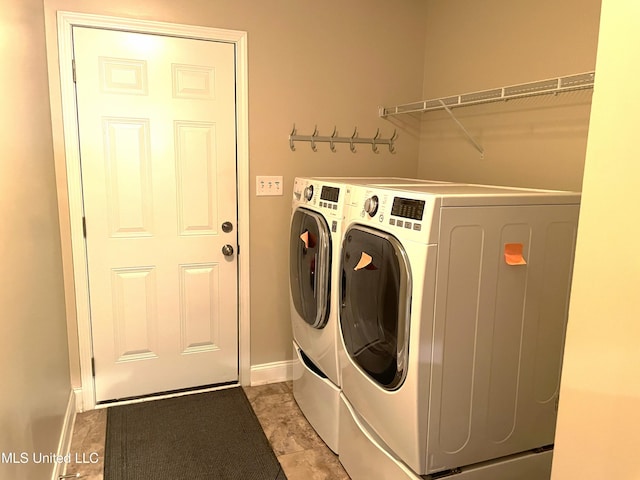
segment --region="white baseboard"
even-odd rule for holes
[[[72,389],[70,392],[59,441],[57,450],[57,454],[62,457],[68,454],[70,451],[73,429],[76,415],[76,397],[74,392]],[[66,468],[66,464],[63,462],[55,462],[53,470],[51,480],[58,480],[60,475],[64,475]]]
[[[253,386],[292,380],[293,376],[293,360],[288,361],[274,362],[271,363],[255,365],[251,366],[251,378],[250,385]]]
[[[82,388],[74,388],[73,391],[75,395],[75,409],[76,413],[84,412],[83,398],[82,393]]]

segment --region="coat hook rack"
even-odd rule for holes
[[[391,153],[395,153],[395,147],[394,143],[398,136],[396,129],[390,138],[380,138],[380,132],[378,128],[376,134],[370,138],[359,137],[357,127],[355,127],[353,134],[349,137],[339,137],[335,125],[331,135],[327,136],[320,136],[316,125],[311,135],[299,135],[294,124],[289,136],[289,143],[291,151],[295,151],[295,141],[301,141],[310,142],[312,151],[317,152],[317,142],[322,142],[329,143],[329,147],[332,152],[336,152],[335,143],[344,143],[348,144],[352,153],[356,153],[356,144],[370,144],[374,153],[379,153],[378,145],[387,145]]]

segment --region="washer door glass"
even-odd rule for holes
[[[345,233],[341,263],[342,276],[341,291],[341,315],[340,322],[343,339],[349,356],[362,370],[384,388],[391,390],[399,387],[405,378],[408,354],[408,337],[411,275],[403,248],[395,237],[380,231],[360,226],[354,226]]]
[[[319,329],[324,327],[328,320],[330,296],[331,240],[328,226],[321,214],[299,207],[294,213],[291,221],[290,244],[290,280],[291,294],[296,311],[304,321],[313,327]]]

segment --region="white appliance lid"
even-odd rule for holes
[[[494,205],[541,204],[578,204],[580,200],[580,193],[574,192],[515,187],[472,184],[434,184],[430,185],[408,185],[401,188],[386,187],[390,190],[397,191],[397,196],[411,196],[411,192],[426,194],[439,199],[442,206]]]

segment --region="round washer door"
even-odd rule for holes
[[[303,208],[298,208],[292,215],[290,237],[290,284],[293,303],[298,314],[303,320],[314,328],[321,329],[326,325],[329,316],[330,294],[331,248],[330,232],[327,223],[320,214]]]
[[[384,388],[390,390],[398,388],[405,379],[408,357],[409,319],[411,288],[411,275],[403,247],[396,238],[389,234],[362,226],[353,226],[345,234],[341,259],[341,269],[342,273],[340,326],[347,353],[359,368]]]

